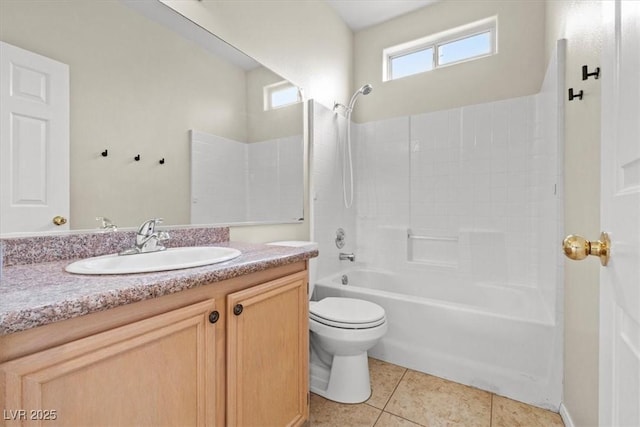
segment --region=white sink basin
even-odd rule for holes
[[[84,259],[71,263],[64,269],[70,273],[94,275],[109,274],[124,274],[154,272],[197,267],[227,261],[240,256],[241,252],[237,249],[222,247],[182,247],[178,248],[171,248],[164,251],[130,255],[123,255],[113,254]]]

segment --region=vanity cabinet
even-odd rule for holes
[[[227,424],[231,426],[300,426],[308,417],[308,313],[307,282],[301,277],[278,280],[229,295],[227,299],[227,376]]]
[[[36,353],[2,365],[5,380],[6,394],[5,421],[22,420],[28,423],[40,420],[45,424],[69,426],[90,425],[205,425],[205,421],[213,415],[213,406],[207,399],[214,395],[215,371],[212,360],[215,356],[215,328],[209,326],[208,314],[216,309],[215,300],[211,299],[96,335]],[[26,413],[15,412],[23,409]]]
[[[0,346],[14,344],[28,353],[15,358],[0,353],[0,394],[3,412],[0,425],[74,425],[233,426],[301,426],[308,417],[308,375],[307,280],[306,266],[303,261],[296,266],[287,266],[211,284],[165,296],[41,327],[0,338]],[[81,329],[98,332],[54,346],[33,341],[39,336],[57,340],[53,334],[75,324]]]

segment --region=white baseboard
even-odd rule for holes
[[[563,403],[560,403],[559,413],[565,425],[565,427],[575,427],[575,425],[567,409]]]

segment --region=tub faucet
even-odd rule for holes
[[[339,259],[342,261],[348,260],[352,262],[356,261],[355,260],[355,254],[351,253],[340,253],[339,255]]]
[[[128,255],[153,252],[162,251],[167,249],[159,243],[166,241],[170,238],[169,234],[164,231],[156,232],[155,229],[156,225],[162,223],[163,219],[161,218],[154,218],[146,221],[140,226],[136,235],[136,239],[135,246],[120,252],[120,255]]]

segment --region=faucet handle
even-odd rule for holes
[[[141,235],[147,236],[153,234],[155,231],[155,226],[163,222],[163,218],[154,218],[146,221],[139,227],[138,234]]]

